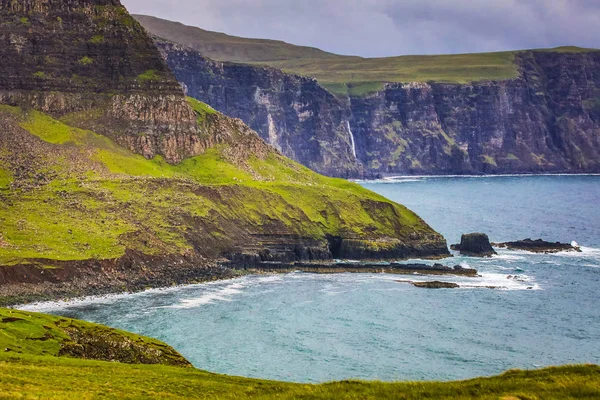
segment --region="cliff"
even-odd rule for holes
[[[285,73],[269,67],[255,67],[238,64],[214,62],[183,46],[164,41],[156,38],[156,42],[176,78],[181,82],[187,95],[205,102],[226,115],[241,119],[253,129],[260,133],[262,138],[285,155],[320,173],[332,176],[354,177],[362,175],[362,166],[354,154],[348,125],[349,113],[347,105],[323,88],[313,79]]]
[[[317,171],[334,176],[368,177],[389,174],[574,173],[600,172],[600,158],[600,51],[570,48],[470,55],[423,57],[414,56],[372,60],[329,55],[317,59],[301,58],[300,48],[287,60],[265,58],[259,62],[316,77],[318,81],[263,66],[211,61],[193,49],[199,48],[226,60],[229,49],[242,59],[244,42],[209,38],[210,46],[196,38],[206,38],[206,34],[189,27],[147,17],[137,16],[152,33],[193,47],[172,44],[162,39],[156,39],[169,66],[191,96],[206,102],[225,114],[239,117],[259,132],[262,138],[279,147],[288,156]],[[276,58],[270,46],[264,44],[264,51]]]
[[[371,259],[421,257],[442,257],[449,254],[444,239],[410,210],[347,181],[325,178],[288,159],[264,141],[240,120],[226,117],[205,104],[186,97],[149,37],[117,1],[2,1],[2,17],[0,82],[0,304],[164,286],[235,276],[229,265],[242,268],[266,261],[288,262],[348,258]]]
[[[352,122],[359,157],[366,165],[368,171],[375,173],[422,173],[457,174],[480,173],[531,173],[554,172],[582,173],[600,171],[600,127],[598,95],[600,91],[600,52],[566,53],[532,51],[518,54],[515,59],[521,75],[515,79],[467,84],[422,83],[386,84],[384,90],[367,96],[351,98]]]

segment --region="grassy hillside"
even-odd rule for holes
[[[237,399],[241,398],[264,399],[276,398],[281,399],[372,399],[391,398],[414,399],[432,398],[441,399],[596,399],[600,393],[600,366],[575,366],[532,371],[512,371],[498,377],[477,379],[461,382],[439,383],[432,382],[394,383],[348,381],[318,385],[297,384],[224,376],[189,368],[183,358],[166,345],[155,340],[89,323],[65,318],[13,310],[0,309],[0,393],[1,399],[93,399],[97,398],[136,399],[158,398],[169,399]],[[101,355],[97,358],[114,362],[88,360],[91,355]],[[156,353],[162,356],[150,360],[143,358]],[[87,352],[72,350],[84,348]],[[138,357],[126,357],[132,353]]]
[[[350,56],[342,56],[284,43],[267,40],[238,38],[147,16],[134,16],[150,33],[162,38],[188,46],[215,60],[267,65],[292,73],[313,77],[335,94],[360,96],[380,90],[384,83],[407,82],[426,82],[430,81],[454,83],[466,83],[485,80],[502,80],[516,77],[519,71],[513,60],[518,51],[490,53],[428,56],[405,56],[382,58],[365,58]],[[591,51],[575,47],[561,47],[546,51],[571,52]]]
[[[330,235],[368,238],[375,241],[379,238],[407,238],[413,234],[436,235],[420,218],[405,208],[348,181],[323,177],[276,153],[240,123],[221,116],[205,105],[189,99],[198,114],[199,124],[205,126],[207,138],[222,137],[200,156],[189,158],[177,165],[168,164],[159,156],[149,160],[121,147],[106,137],[68,125],[71,115],[60,121],[40,112],[5,106],[0,107],[0,120],[9,127],[4,133],[7,137],[0,142],[0,265],[12,265],[33,262],[41,268],[52,269],[57,261],[118,258],[130,249],[150,255],[181,254],[199,250],[206,257],[215,257],[238,242],[252,242],[247,233],[294,235],[317,239]]]
[[[293,45],[282,41],[244,38],[232,36],[222,33],[213,32],[150,16],[138,15],[133,15],[150,33],[157,32],[168,33],[169,38],[164,38],[175,42],[183,44],[189,47],[195,48],[215,60],[222,61],[247,62],[256,62],[280,60],[301,59],[308,58],[313,59],[332,58],[339,57],[315,48]]]
[[[189,362],[169,346],[157,340],[87,322],[47,315],[0,308],[0,348],[4,355],[4,360],[8,357],[35,356],[68,357],[109,361],[117,361],[130,364],[158,364],[184,366],[189,366]],[[0,388],[5,389],[0,378]]]

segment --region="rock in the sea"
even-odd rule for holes
[[[430,282],[412,282],[412,284],[416,287],[420,288],[433,289],[443,289],[448,288],[452,289],[456,288],[460,288],[460,285],[453,283],[447,282],[434,281]]]
[[[492,247],[490,243],[489,238],[486,234],[480,233],[472,233],[463,235],[462,234],[461,243],[456,245],[452,245],[451,248],[454,250],[460,251],[461,254],[470,256],[479,257],[490,257],[493,255],[497,254]]]
[[[518,250],[527,251],[535,253],[554,253],[566,251],[582,252],[579,246],[571,244],[556,242],[548,242],[541,239],[533,240],[528,238],[523,240],[511,242],[499,243],[494,243],[493,245],[500,248],[505,248],[509,250]]]

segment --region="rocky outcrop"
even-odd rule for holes
[[[479,174],[560,172],[569,173],[600,172],[600,51],[580,52],[528,51],[514,53],[519,72],[518,77],[501,81],[484,81],[467,84],[452,84],[433,82],[388,83],[377,93],[340,99],[331,95],[314,80],[286,74],[271,68],[212,62],[195,51],[156,39],[170,67],[191,96],[210,104],[225,114],[241,118],[286,155],[319,172],[337,176],[374,176],[388,174]]]
[[[313,79],[290,74],[268,67],[255,67],[237,64],[216,62],[208,59],[191,49],[155,38],[156,43],[175,76],[182,84],[187,95],[209,104],[217,110],[231,117],[239,118],[260,134],[263,139],[285,155],[320,173],[346,177],[362,176],[362,164],[357,160],[349,124],[349,112],[346,103],[336,98]]]
[[[480,233],[473,233],[462,235],[460,244],[452,245],[451,248],[458,251],[464,255],[476,257],[488,257],[497,254],[490,243],[489,238],[486,234]]]
[[[453,283],[447,282],[433,281],[431,282],[413,282],[412,285],[418,288],[433,289],[451,289],[460,288],[460,285]]]
[[[493,246],[510,250],[519,250],[537,253],[545,253],[572,252],[581,252],[581,248],[576,245],[566,243],[554,242],[548,242],[541,239],[536,240],[528,239],[523,239],[525,240],[511,242],[497,243],[493,243]]]
[[[170,162],[178,162],[187,156],[200,154],[203,148],[198,138],[195,114],[188,105],[178,83],[173,77],[145,31],[127,12],[118,0],[3,0],[0,4],[0,103],[36,109],[60,118],[67,118],[72,125],[102,133],[134,151],[149,158],[161,155]]]
[[[37,356],[48,356],[65,357],[116,362],[131,364],[159,364],[172,366],[191,367],[191,364],[171,347],[160,341],[96,324],[61,317],[0,308],[0,330],[3,334],[0,340],[1,351],[5,353],[23,354]]]
[[[277,262],[257,262],[248,264],[236,263],[230,263],[229,265],[238,270],[242,269],[246,271],[257,272],[284,273],[297,271],[309,273],[329,274],[342,273],[383,273],[403,275],[410,275],[414,274],[427,275],[451,275],[471,277],[477,276],[478,271],[474,269],[457,266],[451,267],[439,264],[429,265],[425,264],[403,263],[380,263],[358,262],[313,262],[291,262],[287,263]]]

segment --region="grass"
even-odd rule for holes
[[[160,341],[131,333],[79,320],[35,313],[0,308],[0,348],[5,355],[12,356],[40,356],[57,357],[61,356],[72,357],[78,356],[88,358],[110,360],[106,355],[111,354],[125,362],[134,363],[137,357],[143,355],[151,359],[151,363],[162,362],[168,365],[188,365],[187,361],[170,347]],[[120,354],[109,349],[119,347],[125,350]],[[155,357],[147,356],[154,351]],[[80,348],[83,344],[87,349]]]
[[[62,358],[27,356],[15,357],[0,356],[0,399],[93,399],[97,398],[130,399],[160,398],[165,399],[237,399],[241,398],[258,399],[379,399],[386,398],[407,399],[480,399],[484,400],[545,399],[597,399],[600,392],[600,368],[596,366],[573,366],[532,371],[512,371],[497,377],[476,379],[462,382],[419,382],[391,383],[348,381],[314,385],[277,382],[213,374],[199,370],[158,365],[133,365]]]
[[[161,156],[149,160],[118,145],[105,136],[73,127],[37,111],[22,112],[17,108],[4,107],[0,112],[9,113],[19,126],[41,140],[35,159],[43,160],[26,180],[17,182],[34,188],[26,190],[2,190],[9,201],[0,202],[0,232],[4,245],[0,247],[0,266],[43,259],[43,265],[52,265],[51,260],[58,261],[119,258],[128,248],[152,255],[185,253],[195,247],[190,241],[190,231],[202,238],[207,248],[216,251],[236,239],[229,226],[233,224],[243,230],[255,233],[284,232],[310,238],[322,239],[328,235],[367,238],[374,243],[379,238],[389,237],[401,240],[415,233],[429,234],[434,232],[411,211],[353,183],[321,176],[273,151],[264,159],[251,156],[240,165],[233,164],[226,155],[232,152],[229,144],[222,144],[208,149],[202,155],[186,159],[178,165],[167,164]],[[206,117],[217,113],[208,106],[189,99],[201,122],[210,130],[211,119]],[[0,188],[7,188],[14,181],[9,163],[0,168]]]
[[[78,60],[80,65],[87,66],[93,64],[93,59],[87,56],[85,56]]]
[[[600,366],[569,366],[532,371],[511,371],[496,377],[475,379],[459,382],[403,382],[393,383],[350,381],[336,382],[317,385],[289,383],[220,375],[187,367],[184,359],[171,348],[157,340],[87,322],[54,316],[0,308],[0,399],[93,399],[97,398],[136,399],[158,398],[169,399],[236,399],[240,398],[263,399],[376,399],[387,398],[410,399],[574,399],[596,399],[600,393]],[[78,343],[85,343],[86,351],[82,354]],[[147,359],[154,354],[160,354],[157,359]],[[92,360],[92,356],[106,361]],[[113,362],[121,358],[125,362]]]
[[[9,189],[10,185],[13,181],[12,174],[11,172],[5,169],[1,168],[1,164],[0,167],[0,190],[5,190]]]
[[[458,83],[463,84],[485,80],[504,80],[518,77],[518,66],[513,62],[518,51],[474,54],[419,56],[405,56],[381,58],[366,58],[351,56],[342,56],[307,47],[298,46],[278,41],[234,37],[148,16],[135,16],[148,31],[164,39],[188,46],[213,59],[221,61],[266,65],[280,69],[285,71],[315,78],[332,93],[339,96],[365,96],[383,89],[383,83],[428,82]],[[565,53],[577,53],[594,50],[571,47],[535,50]]]
[[[158,75],[156,70],[148,70],[143,73],[137,76],[138,80],[147,82],[150,81],[157,81],[161,79],[162,78]]]

